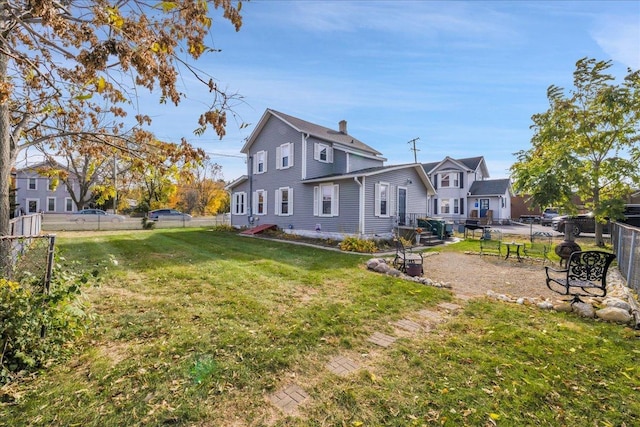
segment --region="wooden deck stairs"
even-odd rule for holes
[[[261,233],[266,230],[271,229],[277,228],[277,224],[262,224],[260,225],[243,231],[239,234],[248,235],[253,235]]]

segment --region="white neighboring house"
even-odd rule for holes
[[[37,213],[41,212],[46,213],[71,213],[77,210],[67,188],[60,180],[55,187],[55,180],[41,174],[41,170],[52,167],[49,162],[42,162],[16,170],[14,174],[16,193],[16,208],[15,217],[24,214]],[[57,169],[66,169],[57,163],[54,167]],[[74,189],[78,183],[72,180],[73,187]]]
[[[511,200],[513,193],[510,179],[489,179],[489,173],[483,156],[455,159],[448,157],[439,162],[422,164],[424,169],[437,191],[437,196],[433,200],[431,211],[434,215],[457,223],[462,222],[468,218],[478,218],[481,223],[504,223],[509,222],[511,215]]]

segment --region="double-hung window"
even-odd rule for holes
[[[278,189],[277,189],[275,194],[276,198],[275,207],[275,214],[281,216],[288,216],[293,215],[293,189],[289,187],[283,187]]]
[[[443,199],[441,200],[440,213],[443,214],[449,214],[450,212],[450,201],[447,199]]]
[[[330,183],[328,184],[323,184],[314,188],[314,216],[323,216],[330,217],[339,215],[339,185]]]
[[[293,166],[293,151],[294,147],[293,143],[288,143],[280,145],[276,149],[276,154],[277,160],[276,169],[285,169],[289,168]]]
[[[28,189],[31,190],[37,190],[37,179],[35,178],[28,178]]]
[[[254,158],[254,162],[253,169],[254,174],[261,174],[267,172],[267,152],[265,151],[259,151],[255,154]]]
[[[441,178],[440,185],[443,188],[460,188],[460,174],[456,172],[446,173],[441,174]]]
[[[237,192],[233,193],[232,202],[232,213],[235,215],[246,215],[246,192]]]
[[[257,190],[254,194],[254,214],[259,215],[267,215],[267,192],[264,190]]]
[[[375,216],[380,217],[390,217],[390,184],[385,182],[375,183]]]
[[[47,197],[47,212],[55,212],[56,208],[56,198],[54,197]]]
[[[327,144],[319,143],[315,143],[314,148],[314,159],[326,163],[333,163],[333,148]]]

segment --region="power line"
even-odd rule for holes
[[[205,152],[205,154],[217,157],[222,157],[239,158],[244,159],[247,157],[243,155],[226,154],[222,153]]]

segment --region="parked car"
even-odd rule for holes
[[[640,227],[640,204],[626,204],[623,212],[624,218],[618,221],[637,227]]]
[[[549,207],[544,210],[540,220],[541,225],[551,225],[552,223],[553,218],[559,216],[558,209],[556,208]]]
[[[588,213],[586,214],[582,214],[571,216],[567,215],[557,216],[552,219],[551,226],[553,230],[563,233],[565,232],[565,222],[570,218],[573,222],[573,235],[578,236],[582,233],[595,233],[595,219],[593,213]],[[609,222],[603,224],[603,233],[608,234],[609,232]]]
[[[90,222],[112,222],[119,223],[125,221],[126,218],[124,216],[110,213],[100,209],[82,209],[82,210],[75,212],[67,218],[70,220],[77,223]]]
[[[175,220],[188,221],[192,219],[191,215],[172,209],[157,209],[149,212],[148,215],[148,220],[155,221]]]

